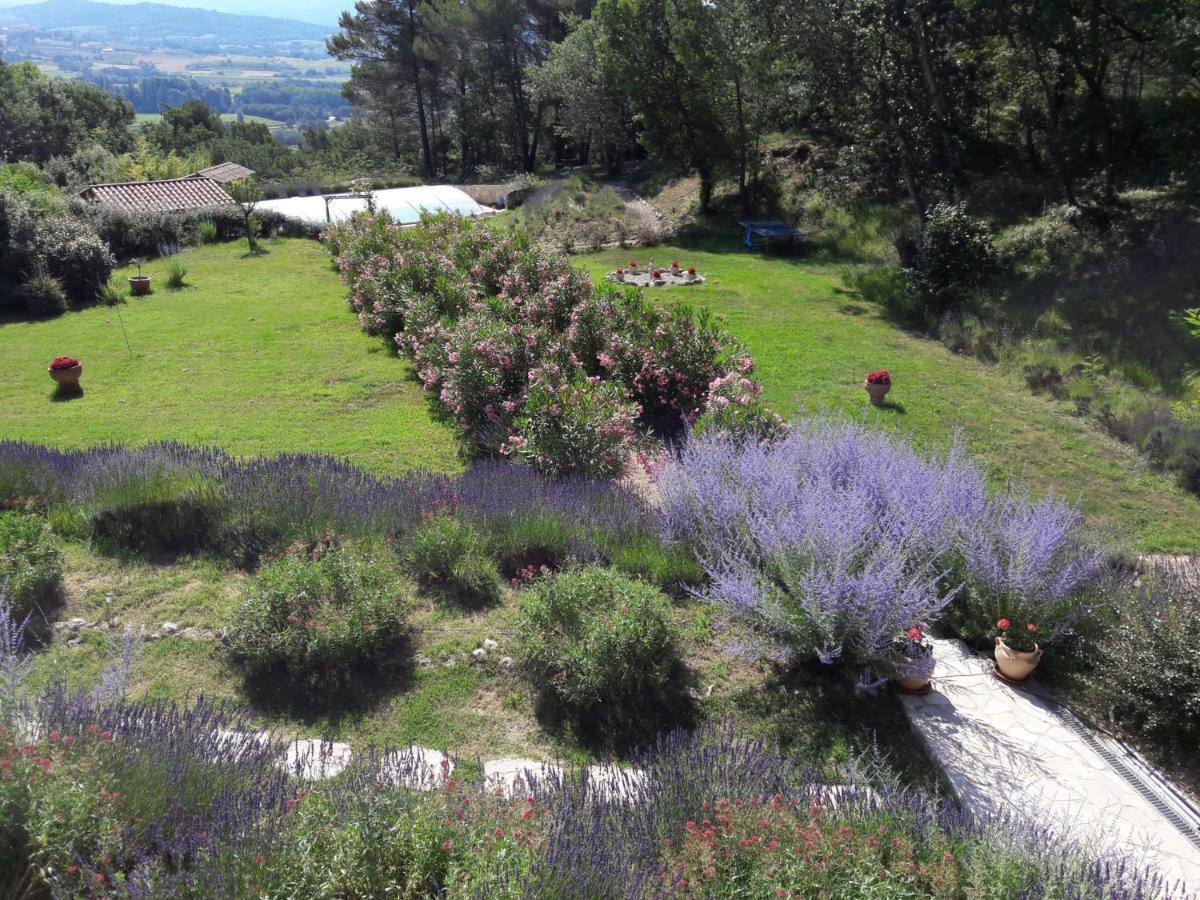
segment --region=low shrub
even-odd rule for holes
[[[22,505],[37,497],[58,532],[84,539],[95,536],[94,520],[109,513],[100,534],[111,537],[111,549],[161,548],[164,542],[185,553],[199,549],[247,567],[294,540],[312,540],[330,531],[353,536],[405,541],[433,516],[449,512],[476,528],[507,579],[530,565],[555,568],[571,560],[602,561],[627,541],[656,540],[654,520],[645,502],[631,490],[612,482],[576,478],[550,479],[525,466],[503,461],[479,461],[455,477],[416,471],[392,478],[379,478],[333,458],[317,455],[287,455],[237,460],[218,450],[168,443],[132,448],[101,446],[77,452],[0,439],[0,504]],[[166,503],[157,513],[174,518],[173,506],[185,501],[201,505],[204,517],[181,516],[181,528],[155,521],[139,508]]]
[[[104,285],[97,295],[97,301],[101,306],[112,307],[126,303],[125,297],[114,283],[110,281]]]
[[[70,302],[62,281],[42,270],[32,275],[17,290],[17,300],[26,313],[32,316],[49,317],[60,315],[68,310]]]
[[[166,285],[169,289],[178,290],[186,286],[186,276],[188,272],[187,266],[180,260],[176,259],[172,259],[168,264],[167,269],[167,274]]]
[[[279,558],[265,564],[246,587],[242,600],[228,622],[225,643],[232,656],[252,674],[282,669],[292,678],[321,687],[342,684],[355,668],[378,657],[401,637],[406,625],[408,599],[389,555],[327,539],[313,543],[295,545]]]
[[[14,615],[22,619],[36,609],[48,607],[55,601],[60,590],[62,569],[61,556],[53,540],[45,518],[17,511],[0,511],[0,597],[5,598]]]
[[[936,325],[948,312],[959,309],[995,269],[996,259],[987,224],[968,215],[963,205],[942,203],[934,206],[929,212],[917,244],[915,257],[906,272],[912,291],[919,302],[919,310],[929,324]]]
[[[522,668],[536,690],[549,693],[565,706],[584,710],[633,701],[664,686],[676,662],[678,637],[665,598],[652,586],[610,569],[591,568],[554,575],[534,582],[522,598],[519,640]]]
[[[6,209],[10,245],[26,270],[57,278],[70,301],[81,304],[93,302],[97,292],[108,281],[116,261],[102,239],[88,224],[64,214],[42,212],[16,202]]]
[[[488,553],[480,533],[470,524],[448,515],[434,515],[429,522],[417,530],[407,542],[404,552],[404,559],[410,571],[422,584],[447,590],[455,599],[472,604],[499,602],[502,584],[494,562]]]
[[[909,280],[903,269],[894,264],[849,269],[841,276],[849,289],[855,292],[864,300],[882,307],[898,320],[910,323],[919,318],[919,305],[910,290]]]
[[[1193,580],[1159,573],[1132,590],[1114,588],[1106,605],[1111,610],[1109,620],[1088,638],[1086,656],[1091,671],[1083,677],[1085,696],[1092,707],[1118,727],[1138,734],[1163,748],[1194,751],[1200,744],[1200,589]]]

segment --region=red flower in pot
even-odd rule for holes
[[[54,358],[49,365],[48,370],[50,377],[61,386],[73,386],[77,385],[82,372],[82,364],[72,356],[60,356]]]
[[[867,374],[864,384],[872,404],[879,406],[883,404],[886,395],[891,389],[891,378],[888,370],[876,370]]]

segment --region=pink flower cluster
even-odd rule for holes
[[[743,348],[703,314],[648,304],[635,294],[593,284],[586,272],[572,269],[564,258],[523,246],[521,242],[465,219],[429,217],[420,228],[401,231],[385,216],[360,215],[330,230],[328,244],[350,289],[350,303],[364,329],[392,341],[399,352],[413,360],[416,373],[432,403],[455,424],[469,454],[518,456],[547,471],[596,475],[620,475],[638,438],[638,426],[670,431],[698,419],[712,403],[758,406],[761,389],[749,377],[754,365]]]

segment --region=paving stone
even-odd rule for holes
[[[586,771],[585,789],[607,799],[627,800],[633,802],[640,798],[647,783],[647,777],[645,771],[634,769],[623,769],[614,765],[592,765]]]
[[[280,764],[289,773],[308,780],[320,780],[333,777],[340,773],[349,765],[352,754],[350,746],[344,743],[328,742],[317,739],[296,740],[288,745]]]
[[[403,750],[387,754],[380,761],[380,777],[385,782],[397,786],[421,790],[433,790],[442,786],[453,774],[455,767],[454,762],[441,752],[433,749],[417,746],[412,746]]]
[[[1159,866],[1166,879],[1200,883],[1200,851],[1061,719],[1052,700],[1006,685],[993,676],[989,663],[973,654],[960,641],[932,639],[936,664],[931,695],[901,697],[911,722],[962,805],[972,813],[1004,812],[1027,816],[1072,832],[1074,836],[1121,851],[1145,850],[1144,861]]]
[[[516,758],[507,758],[488,761],[483,764],[485,788],[502,794],[507,797],[515,796],[536,785],[557,785],[562,783],[562,768],[535,760]]]

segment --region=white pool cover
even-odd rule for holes
[[[422,211],[433,213],[448,212],[469,216],[491,213],[491,209],[481,206],[463,191],[447,185],[436,185],[378,190],[373,192],[374,203],[377,210],[388,212],[400,224],[412,224],[418,221]],[[326,202],[322,195],[260,201],[257,207],[277,211],[287,216],[314,223],[326,223]],[[334,222],[345,220],[354,212],[367,209],[367,201],[362,198],[339,198],[328,202],[328,217]]]

